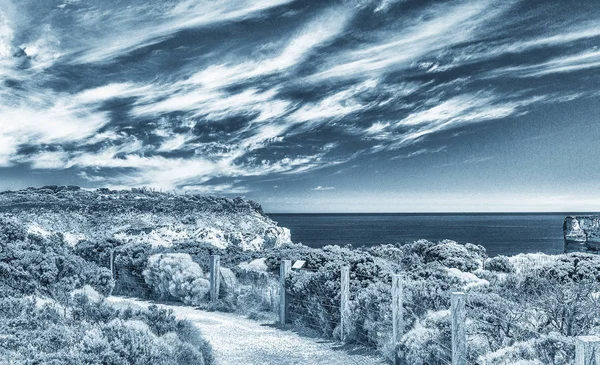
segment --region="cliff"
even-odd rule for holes
[[[86,190],[74,186],[65,187],[49,186],[38,189],[30,188],[25,190],[0,192],[0,218],[13,220],[26,226],[30,232],[45,235],[62,233],[66,241],[73,245],[84,240],[96,242],[113,237],[124,242],[148,242],[156,246],[168,246],[181,241],[206,242],[222,249],[232,244],[245,250],[258,250],[279,246],[291,241],[290,232],[263,214],[262,209],[257,203],[239,198],[231,199],[219,197],[163,193],[145,189],[136,189],[119,191],[106,189]]]
[[[563,232],[565,244],[565,252],[580,251],[588,251],[595,252],[600,250],[600,216],[567,216],[564,221],[563,228]]]

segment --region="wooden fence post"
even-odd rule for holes
[[[346,330],[346,326],[348,318],[349,292],[349,275],[350,269],[347,265],[341,268],[341,289],[340,312],[340,338],[342,342],[345,340]]]
[[[399,345],[400,340],[404,333],[403,308],[403,295],[402,278],[400,275],[394,274],[392,277],[392,306],[393,328],[394,361],[394,365],[400,365],[400,359],[398,355]]]
[[[110,254],[110,261],[109,265],[110,267],[111,277],[114,281],[115,279],[115,271],[114,262],[115,258],[114,253],[114,249],[111,249]]]
[[[220,283],[220,255],[211,255],[210,258],[210,299],[212,303],[216,302],[218,300]]]
[[[112,295],[112,293],[116,284],[115,266],[114,263],[115,259],[114,252],[114,247],[110,252],[110,259],[109,257],[110,262],[109,263],[111,275],[111,278],[115,284],[111,287],[109,295]]]
[[[286,279],[289,275],[291,271],[291,260],[283,260],[280,265],[280,324],[285,325],[287,321],[287,307],[286,288],[285,283],[286,285]]]
[[[466,294],[462,292],[453,292],[451,295],[451,307],[452,329],[452,365],[467,365],[466,357],[467,355],[466,332],[465,324],[466,320],[466,313],[465,308],[466,298]]]
[[[596,336],[581,336],[576,338],[576,342],[575,365],[600,365],[600,337]]]

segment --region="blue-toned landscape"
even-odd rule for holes
[[[420,239],[435,241],[451,238],[459,242],[467,242],[484,246],[490,256],[505,255],[510,256],[522,253],[534,253],[559,254],[565,252],[565,244],[563,234],[563,221],[570,213],[524,214],[508,214],[268,214],[282,226],[290,229],[295,242],[301,242],[311,247],[320,247],[333,244],[342,245],[350,244],[355,247],[411,242]]]
[[[283,364],[506,365],[598,365],[600,357],[600,1],[546,0],[0,0],[0,365],[279,365]]]

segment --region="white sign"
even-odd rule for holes
[[[306,262],[303,260],[299,260],[295,261],[292,267],[292,269],[300,269],[304,266]]]

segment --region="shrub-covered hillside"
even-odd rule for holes
[[[221,265],[228,268],[237,276],[238,286],[222,274],[222,284],[228,279],[218,304],[223,309],[234,310],[259,318],[276,318],[279,268],[281,260],[305,260],[305,267],[300,270],[293,270],[286,284],[291,322],[299,327],[310,329],[325,337],[340,338],[340,272],[343,265],[350,268],[349,312],[346,324],[345,341],[350,344],[376,348],[389,359],[393,358],[391,278],[394,273],[402,274],[405,330],[399,345],[399,354],[406,364],[441,365],[451,363],[451,331],[450,298],[452,292],[461,291],[467,293],[467,318],[468,364],[573,365],[576,336],[600,334],[600,320],[597,314],[600,309],[600,256],[581,253],[558,255],[529,254],[510,257],[500,256],[489,258],[482,246],[445,241],[435,242],[421,240],[405,244],[385,245],[356,249],[349,247],[329,246],[319,249],[293,244],[258,252],[220,250],[200,245],[176,245],[160,253],[148,246],[143,254],[138,250],[120,250],[121,261],[127,258],[129,272],[139,272],[137,283],[148,283],[148,295],[201,306],[208,301],[205,278],[209,254],[221,254]],[[117,276],[117,284],[127,277]]]
[[[42,235],[28,231],[26,227],[12,221],[0,218],[0,364],[122,364],[209,365],[214,363],[210,347],[202,338],[197,329],[188,322],[176,320],[172,313],[153,307],[147,309],[116,309],[105,303],[102,295],[112,292],[114,284],[110,271],[78,255],[60,234]]]
[[[230,246],[258,250],[290,242],[290,231],[281,227],[264,215],[260,206],[256,203],[239,198],[232,199],[206,196],[169,194],[145,189],[136,189],[119,191],[106,189],[86,190],[76,187],[47,186],[39,189],[33,188],[17,191],[0,192],[0,216],[26,225],[28,231],[44,236],[59,232],[73,246],[82,241],[101,242],[109,238],[116,238],[123,242],[143,242],[158,246],[169,246],[175,243],[190,240],[207,243],[223,248]]]

